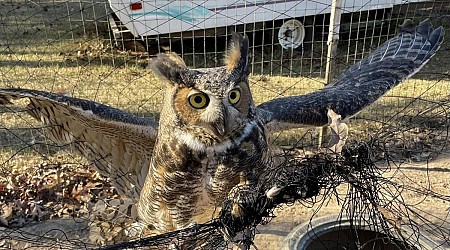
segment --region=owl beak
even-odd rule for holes
[[[214,124],[213,122],[213,127],[218,136],[224,136],[226,131],[225,130],[225,124],[224,119],[218,119]]]
[[[222,137],[226,135],[227,135],[228,129],[227,123],[228,113],[226,108],[224,107],[222,107],[222,112],[221,110],[222,115],[214,122],[212,124],[213,129],[217,137]]]

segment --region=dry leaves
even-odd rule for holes
[[[87,166],[71,164],[47,164],[45,163],[29,168],[27,172],[12,172],[7,176],[0,176],[0,226],[17,227],[21,227],[29,224],[35,221],[39,221],[66,216],[78,217],[87,215],[89,211],[98,200],[106,197],[111,198],[117,197],[117,193],[107,182],[107,181],[91,168]]]

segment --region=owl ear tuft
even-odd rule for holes
[[[155,74],[159,78],[163,81],[167,81],[171,83],[181,84],[185,85],[186,75],[190,74],[188,68],[181,57],[174,53],[169,53],[167,54],[158,54],[157,57],[150,62],[150,67]]]
[[[231,41],[228,46],[227,51],[225,55],[225,60],[227,71],[231,73],[234,71],[235,74],[244,74],[242,73],[248,74],[249,72],[248,70],[250,62],[250,57],[248,52],[249,46],[249,42],[247,37],[237,33],[232,32],[232,36]]]

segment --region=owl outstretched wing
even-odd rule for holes
[[[157,133],[157,124],[153,122],[132,115],[114,108],[95,102],[42,91],[21,89],[0,89],[0,106],[8,106],[13,105],[13,99],[27,98],[29,102],[26,108],[27,113],[45,124],[48,136],[52,141],[64,145],[70,144],[78,153],[87,158],[90,164],[102,175],[109,178],[120,194],[134,199],[138,199],[140,191],[144,183],[148,170],[151,156]]]
[[[397,36],[387,41],[365,58],[349,68],[335,81],[330,86],[308,94],[296,96],[292,96],[275,99],[259,105],[256,109],[269,132],[278,131],[293,127],[310,126],[323,126],[329,122],[328,111],[332,111],[343,119],[354,115],[364,108],[374,102],[389,90],[420,70],[438,50],[443,40],[444,34],[443,26],[434,30],[429,20],[425,20],[417,26],[410,20],[406,20],[400,28]]]

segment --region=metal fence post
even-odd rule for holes
[[[331,8],[330,21],[327,44],[328,48],[327,52],[327,56],[325,76],[325,85],[330,84],[335,72],[333,71],[334,59],[336,54],[339,37],[340,24],[342,8],[341,8],[343,0],[333,0]],[[320,148],[325,139],[327,135],[327,131],[328,131],[326,126],[319,128],[318,148]]]

